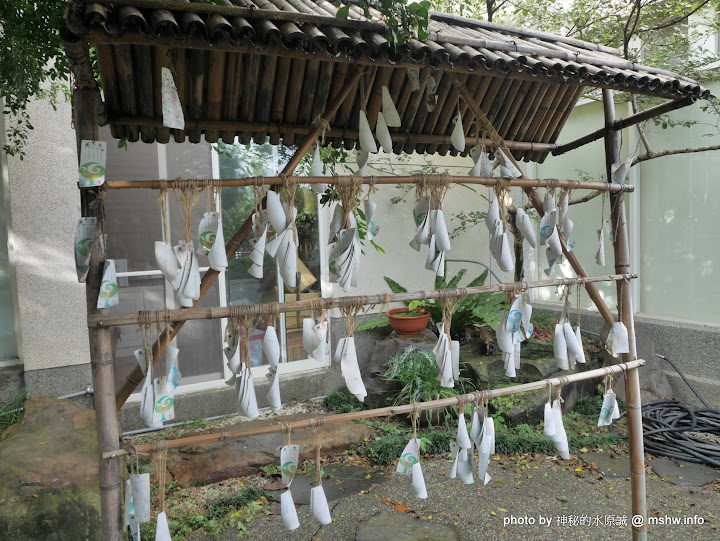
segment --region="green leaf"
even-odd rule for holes
[[[457,288],[460,281],[467,271],[467,269],[461,269],[447,284],[446,288],[449,289]]]
[[[337,10],[336,17],[339,18],[343,19],[347,19],[349,15],[350,5],[346,5]]]
[[[487,278],[489,271],[485,270],[482,274],[470,282],[467,286],[468,287],[478,287],[483,286]]]
[[[355,328],[358,331],[368,330],[378,328],[385,327],[389,325],[389,320],[386,314],[378,317],[369,319],[363,322]]]
[[[385,275],[384,279],[390,288],[393,293],[407,293],[407,289],[402,286],[390,278],[386,276]]]

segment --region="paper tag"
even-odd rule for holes
[[[174,80],[170,69],[163,67],[161,71],[162,83],[162,104],[163,126],[180,130],[184,129],[184,116]]]
[[[617,417],[614,416],[615,411],[616,407],[616,396],[613,392],[609,391],[604,394],[603,400],[602,407],[598,422],[598,426],[607,426],[612,424],[612,420]]]
[[[397,472],[407,475],[411,474],[413,465],[419,462],[420,439],[411,439],[403,450],[396,469]]]
[[[114,260],[108,258],[105,262],[102,280],[97,302],[97,309],[107,308],[119,305],[118,287],[115,268]]]
[[[280,457],[282,482],[289,486],[295,476],[297,468],[297,464],[299,459],[299,446],[293,444],[291,445],[286,445],[281,448]]]
[[[94,187],[102,185],[105,180],[106,152],[107,146],[105,142],[98,141],[82,140],[81,145],[79,175],[79,183],[80,187]]]
[[[83,217],[78,220],[75,238],[75,258],[77,278],[80,283],[84,283],[88,273],[92,249],[94,241],[94,237],[97,219],[93,217]]]

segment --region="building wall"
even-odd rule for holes
[[[28,140],[24,160],[8,156],[8,228],[11,233],[14,266],[15,322],[18,354],[24,365],[24,379],[33,394],[53,396],[81,390],[91,382],[86,324],[85,287],[77,282],[74,261],[73,242],[77,221],[80,215],[80,203],[76,185],[78,180],[75,135],[71,125],[71,106],[62,99],[54,111],[48,102],[38,101],[31,103],[29,111],[35,127]]]

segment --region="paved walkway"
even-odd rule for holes
[[[297,505],[301,527],[291,533],[284,529],[279,514],[254,519],[251,526],[251,539],[266,540],[351,541],[429,541],[517,539],[532,540],[626,540],[631,538],[631,503],[629,479],[607,477],[598,469],[574,458],[570,461],[530,460],[519,457],[495,457],[490,466],[491,482],[482,489],[478,484],[467,485],[448,477],[452,462],[445,459],[431,459],[422,462],[429,497],[426,501],[415,498],[409,478],[393,473],[372,478],[378,482],[360,493],[349,490],[330,503],[333,523],[322,527],[310,516],[306,505]],[[647,478],[648,515],[659,522],[649,526],[649,539],[676,540],[720,540],[720,482],[700,487],[679,487],[649,471]],[[198,540],[236,540],[236,533],[228,531],[216,536],[209,535],[193,537]],[[323,483],[339,483],[330,478]]]

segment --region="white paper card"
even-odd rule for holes
[[[79,174],[79,187],[96,187],[102,185],[105,180],[105,174],[107,147],[107,143],[99,141],[82,140],[81,144]]]

